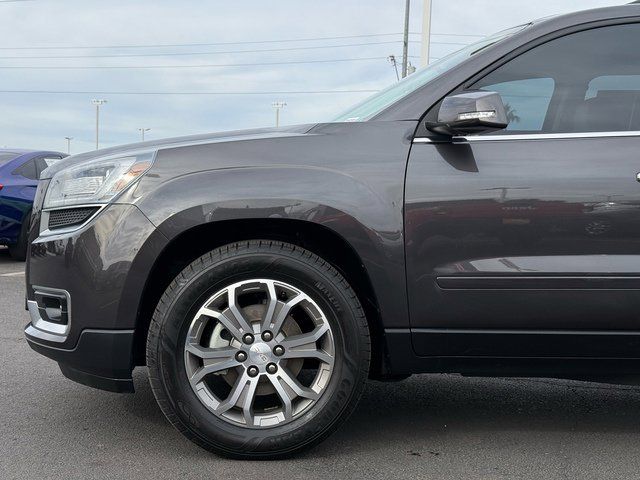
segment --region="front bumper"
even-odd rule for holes
[[[136,328],[142,294],[154,261],[166,244],[166,240],[134,205],[114,204],[106,208],[85,226],[75,231],[58,235],[38,236],[39,217],[35,216],[30,235],[31,243],[27,267],[27,306],[32,320],[25,329],[26,340],[34,350],[58,362],[64,375],[77,382],[94,387],[117,392],[132,392],[133,388],[131,373],[135,365]]]

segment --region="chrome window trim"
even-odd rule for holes
[[[80,205],[76,205],[59,208],[61,207],[42,210],[40,221],[40,229],[39,236],[43,237],[70,233],[79,230],[89,223],[98,215],[103,211],[107,204],[82,204]],[[79,208],[99,208],[90,217],[81,224],[67,227],[50,230],[48,227],[49,221],[49,214],[51,211],[55,211],[71,209],[76,209]]]
[[[413,143],[454,143],[494,141],[541,140],[568,139],[577,139],[629,137],[640,137],[640,131],[616,131],[614,132],[588,132],[566,133],[542,133],[522,134],[484,135],[456,136],[449,139],[445,139],[426,137],[418,137],[414,138]]]

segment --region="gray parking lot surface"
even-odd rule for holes
[[[537,379],[472,379],[446,375],[419,375],[399,383],[369,383],[357,413],[334,435],[311,452],[290,460],[273,462],[241,462],[222,459],[205,452],[182,437],[165,420],[151,393],[144,369],[135,370],[136,395],[118,395],[81,386],[63,378],[56,364],[30,350],[21,332],[28,319],[24,309],[24,265],[10,260],[5,250],[0,252],[0,479],[206,478],[219,479],[342,479],[355,478],[378,479],[503,479],[590,479],[640,479],[640,388]]]

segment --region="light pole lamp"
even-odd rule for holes
[[[398,81],[400,81],[400,76],[398,71],[397,62],[395,55],[389,55],[387,58],[394,68],[397,80]]]
[[[70,156],[71,148],[71,139],[72,141],[74,137],[68,137],[68,136],[64,138],[67,142],[67,152]]]
[[[276,128],[279,127],[280,119],[280,110],[288,105],[287,104],[287,103],[283,101],[272,102],[272,107],[275,108],[276,112]]]
[[[142,141],[145,141],[145,133],[151,130],[150,128],[138,128],[138,130],[141,134],[141,137]]]
[[[108,102],[106,101],[108,100],[101,99],[92,99],[92,104],[96,106],[96,150],[99,149],[99,127],[100,107]]]

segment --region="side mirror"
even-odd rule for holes
[[[504,105],[501,97],[497,92],[477,91],[470,91],[444,98],[439,109],[437,122],[426,122],[426,127],[433,132],[449,136],[464,135],[504,129],[509,123]]]

